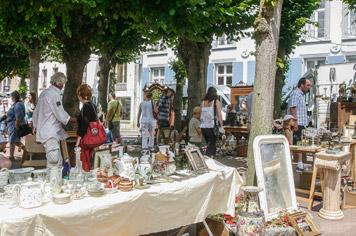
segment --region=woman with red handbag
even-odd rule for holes
[[[88,146],[83,142],[84,138],[88,131],[91,122],[98,121],[97,115],[97,111],[94,104],[91,102],[92,92],[91,88],[88,84],[83,84],[78,87],[77,91],[77,95],[79,100],[83,105],[79,115],[77,119],[78,124],[77,133],[77,139],[76,146],[79,146],[81,149],[81,153],[80,158],[82,162],[82,166],[85,171],[89,172],[91,167],[90,165],[90,161],[94,147]]]

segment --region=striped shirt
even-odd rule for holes
[[[304,126],[305,128],[308,124],[307,107],[305,101],[304,93],[298,88],[292,92],[288,102],[288,105],[287,114],[290,114],[290,108],[296,107],[296,114],[299,127],[300,126]]]
[[[161,96],[159,101],[158,104],[158,120],[165,120],[169,121],[170,119],[170,98],[166,96],[162,95],[164,96]]]

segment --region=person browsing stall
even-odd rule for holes
[[[305,78],[301,78],[298,82],[297,87],[291,94],[288,103],[287,115],[291,115],[297,119],[297,124],[294,129],[294,133],[293,144],[296,145],[301,139],[302,130],[308,126],[308,121],[307,108],[305,100],[305,94],[309,92],[311,87],[311,81]],[[296,170],[298,172],[302,172],[304,169],[304,165],[302,161],[302,153],[296,154],[298,158],[298,162]]]
[[[38,100],[38,102],[33,114],[33,121],[34,133],[36,133],[36,140],[44,145],[48,168],[57,166],[58,167],[62,165],[62,157],[60,147],[60,141],[65,140],[68,136],[62,125],[66,125],[70,122],[76,122],[76,118],[70,117],[68,113],[64,110],[62,100],[62,90],[67,80],[66,76],[62,72],[58,72],[52,75],[50,80],[51,86],[42,92]]]
[[[121,102],[117,99],[116,100],[115,94],[109,94],[109,101],[106,119],[107,123],[107,126],[112,134],[113,140],[117,143],[121,143],[120,126],[120,122],[122,115],[122,106]]]
[[[194,108],[193,112],[193,116],[189,122],[189,143],[196,145],[197,147],[201,147],[202,141],[202,132],[200,126],[200,122],[201,108],[198,106]]]
[[[137,124],[137,128],[141,128],[142,144],[142,149],[149,149],[152,151],[154,147],[154,141],[155,125],[156,121],[153,114],[154,114],[154,105],[152,100],[151,99],[152,95],[148,90],[144,90],[144,101],[142,101],[139,107],[138,117]],[[148,145],[147,142],[147,137],[149,140]]]
[[[77,118],[78,125],[77,132],[77,137],[76,146],[81,148],[81,152],[80,157],[84,171],[89,172],[91,168],[90,161],[91,155],[92,157],[93,148],[89,148],[82,144],[81,140],[85,135],[89,127],[89,123],[98,120],[97,111],[95,105],[91,102],[92,92],[91,88],[88,84],[83,84],[78,87],[77,91],[77,95],[79,100],[83,105],[79,114]]]
[[[296,118],[291,115],[286,115],[283,120],[283,132],[288,141],[289,145],[293,145],[293,131],[296,124]]]

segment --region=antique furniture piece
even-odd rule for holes
[[[261,135],[256,137],[253,143],[254,159],[256,168],[257,182],[258,186],[263,189],[259,194],[261,208],[264,212],[267,221],[279,215],[278,214],[281,209],[285,209],[289,212],[298,209],[297,204],[295,191],[293,174],[288,141],[283,135]]]
[[[25,149],[23,153],[22,163],[21,166],[24,167],[45,168],[47,163],[45,156],[45,150],[42,144],[36,142],[36,136],[34,135],[27,135],[25,138]],[[34,154],[43,157],[43,158],[39,160],[33,160],[32,157]]]
[[[340,152],[337,154],[329,154],[324,151],[316,153],[315,166],[323,171],[323,178],[322,185],[323,193],[323,208],[319,211],[318,215],[325,219],[334,220],[338,220],[344,217],[343,213],[340,208],[341,201],[340,197],[341,181],[341,165],[345,162],[350,158],[350,152]]]
[[[226,133],[230,133],[235,136],[237,142],[236,147],[237,155],[240,157],[247,157],[247,146],[248,142],[242,143],[241,142],[241,138],[244,137],[246,141],[247,139],[248,141],[249,132],[247,126],[224,126],[224,129]]]
[[[345,124],[353,125],[354,124],[349,122],[350,116],[351,115],[356,115],[356,102],[335,102],[330,104],[330,129],[333,128],[338,128],[340,134],[342,132]]]
[[[236,86],[232,87],[231,88],[231,103],[235,108],[239,108],[241,104],[241,103],[245,98],[247,95],[253,91],[253,86],[249,86],[242,83],[241,83]]]
[[[297,153],[308,154],[312,155],[313,160],[312,163],[312,173],[310,181],[310,184],[306,183],[302,183],[301,185],[307,184],[309,189],[307,190],[303,188],[300,187],[296,188],[296,192],[301,194],[305,194],[308,195],[308,198],[298,196],[298,200],[300,200],[308,203],[308,210],[311,210],[314,200],[314,196],[318,196],[320,197],[323,195],[319,192],[315,192],[315,186],[318,173],[318,171],[314,164],[315,154],[324,149],[318,146],[314,147],[310,146],[302,146],[290,145],[290,150],[293,154]],[[306,175],[306,172],[301,173]],[[307,178],[307,181],[309,181],[309,178]]]

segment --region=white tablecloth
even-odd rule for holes
[[[30,209],[0,207],[0,235],[50,235],[63,236],[80,235],[84,236],[95,235],[101,236],[120,235],[125,236],[145,234],[163,231],[195,223],[201,222],[210,214],[223,213],[234,214],[235,195],[242,183],[242,179],[234,168],[225,166],[209,158],[207,162],[210,172],[180,182],[156,184],[145,190],[134,190],[130,192],[120,192],[113,194],[108,194],[99,198],[90,197],[63,205],[57,205],[51,202],[38,208]]]

